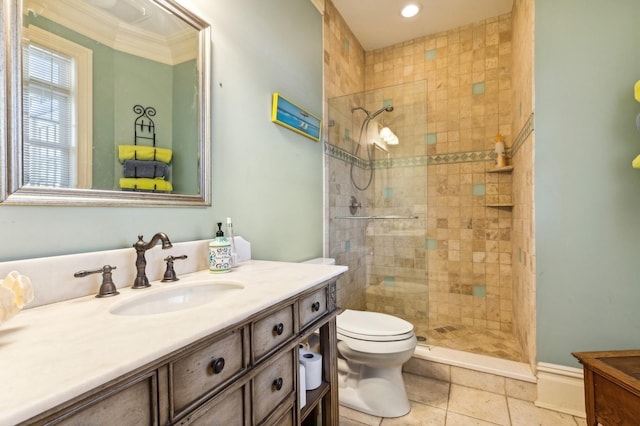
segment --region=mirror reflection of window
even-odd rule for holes
[[[7,51],[2,61],[7,73],[6,119],[10,129],[7,144],[0,144],[0,159],[4,159],[0,179],[0,204],[33,205],[116,205],[173,206],[210,205],[210,129],[211,28],[208,23],[175,0],[5,0],[2,17]],[[117,187],[122,168],[115,153],[120,144],[132,142],[131,106],[136,104],[151,105],[162,110],[164,119],[158,124],[159,146],[173,150],[172,169],[174,191],[170,194],[125,193]],[[40,106],[55,104],[70,93],[57,87],[47,101],[40,94],[52,89],[51,78],[38,88],[33,73],[24,73],[22,60],[25,46],[36,46],[54,56],[72,58],[74,81],[71,121],[71,153],[75,148],[77,163],[70,159],[57,169],[77,178],[77,185],[71,188],[73,178],[35,179],[33,169],[58,155],[28,146],[35,132],[42,141],[51,142],[50,129],[57,138],[62,117],[49,108],[47,117],[41,113]],[[25,149],[39,152],[31,161],[25,166],[22,155]],[[120,5],[135,5],[136,15],[120,14]],[[32,113],[26,120],[23,114],[23,100]],[[43,118],[53,120],[55,125],[43,124]],[[32,60],[27,49],[25,62]],[[29,171],[25,183],[25,168]],[[26,89],[30,94],[21,96]]]
[[[92,179],[91,172],[91,112],[90,90],[92,78],[91,71],[91,51],[70,41],[58,37],[39,28],[31,27],[23,43],[23,177],[24,185],[66,188],[90,188]]]

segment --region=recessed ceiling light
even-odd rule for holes
[[[416,4],[409,4],[402,8],[401,15],[406,18],[410,18],[416,16],[420,11],[420,6]]]

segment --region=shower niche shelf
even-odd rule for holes
[[[514,169],[513,165],[509,165],[501,167],[500,167],[489,170],[487,170],[487,173],[511,173]],[[499,208],[511,208],[513,207],[513,203],[489,203],[491,204],[486,204],[486,207]]]
[[[487,171],[487,173],[507,173],[512,171],[514,167],[511,165],[507,166],[492,169]]]

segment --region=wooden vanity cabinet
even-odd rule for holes
[[[167,364],[169,385],[169,406],[171,419],[180,417],[183,412],[192,410],[193,406],[198,404],[234,379],[242,375],[248,368],[247,348],[248,342],[246,327],[242,327],[212,338],[206,339],[202,344],[189,347],[185,354]]]
[[[335,279],[323,283],[255,314],[246,319],[176,351],[150,364],[31,419],[23,424],[99,425],[219,425],[223,426],[276,425],[338,425],[337,356]],[[314,334],[319,333],[320,351],[323,357],[323,383],[318,389],[306,392],[306,404],[301,410],[298,398],[299,344]]]
[[[22,424],[79,426],[94,425],[158,425],[158,383],[156,371],[151,371],[130,377],[120,383],[110,385],[100,388],[86,396],[62,405],[46,415],[38,416]],[[117,411],[114,407],[118,407]]]

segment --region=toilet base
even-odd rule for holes
[[[373,368],[360,365],[359,372],[339,370],[339,401],[341,405],[369,414],[380,417],[391,418],[404,416],[410,412],[410,405],[403,382],[401,367],[383,368]]]

